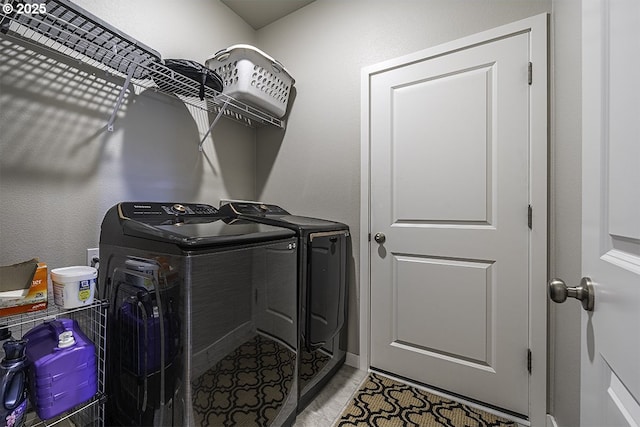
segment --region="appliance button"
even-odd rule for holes
[[[175,213],[179,214],[183,214],[186,213],[186,208],[184,205],[178,204],[174,204],[171,208],[171,210]]]

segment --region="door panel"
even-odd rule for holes
[[[472,363],[487,367],[491,365],[491,351],[492,346],[491,331],[494,326],[492,321],[495,317],[492,312],[491,304],[492,282],[491,267],[493,263],[478,261],[474,262],[449,259],[422,257],[394,256],[394,281],[393,286],[397,302],[393,304],[394,310],[392,345],[402,347],[406,350],[464,364]],[[441,304],[453,295],[465,295],[455,305]],[[428,312],[430,317],[438,320],[438,322],[421,323],[414,320],[424,317],[423,312]],[[474,322],[459,322],[458,319],[473,318]],[[425,285],[425,277],[430,278]],[[443,324],[449,327],[443,328]]]
[[[640,191],[640,82],[637,77],[637,70],[640,65],[640,4],[635,0],[583,0],[583,182],[583,200],[582,261],[583,275],[591,277],[595,287],[595,307],[592,313],[583,312],[583,324],[581,424],[585,426],[640,426],[640,335],[636,332],[640,321]]]
[[[396,67],[371,76],[371,231],[385,233],[386,242],[371,244],[371,367],[401,376],[520,414],[529,414],[528,376],[526,359],[529,340],[529,233],[527,215],[529,195],[529,87],[527,77],[530,35],[525,32]]]
[[[417,81],[394,89],[391,101],[393,105],[393,138],[391,142],[394,191],[394,221],[461,222],[487,223],[487,186],[488,182],[487,163],[475,160],[488,158],[491,138],[487,130],[491,128],[486,119],[490,118],[492,67],[484,67],[479,69],[461,70],[452,75],[447,74],[433,77],[425,81]],[[464,120],[464,125],[442,126],[456,116]],[[415,183],[423,183],[420,198],[415,195]],[[425,102],[425,100],[438,100],[438,102]],[[456,198],[447,197],[454,193]]]

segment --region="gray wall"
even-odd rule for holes
[[[252,198],[255,193],[255,131],[224,119],[206,143],[204,153],[198,152],[198,143],[210,120],[205,112],[191,113],[176,99],[146,91],[136,96],[129,95],[115,123],[113,134],[104,129],[120,87],[106,82],[104,73],[97,73],[96,77],[77,68],[74,62],[69,65],[52,65],[45,56],[32,54],[28,47],[2,42],[0,50],[0,264],[4,265],[38,256],[52,268],[85,263],[85,250],[98,244],[100,222],[105,211],[119,200],[201,201],[216,204],[221,197]],[[183,1],[73,0],[92,13],[158,51],[166,58],[188,58],[203,62],[216,51],[236,43],[256,43],[255,31],[225,6],[216,1]]]

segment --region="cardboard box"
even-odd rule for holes
[[[31,285],[26,295],[19,298],[0,298],[0,316],[2,317],[16,314],[39,311],[47,308],[48,272],[47,265],[39,262],[32,280]]]

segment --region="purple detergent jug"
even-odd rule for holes
[[[24,424],[27,406],[27,393],[26,386],[27,382],[26,373],[26,366],[27,360],[25,354],[25,340],[10,340],[3,344],[5,355],[4,359],[0,363],[0,426],[7,427],[20,427]]]
[[[29,392],[32,403],[38,416],[43,420],[47,420],[89,400],[96,394],[98,385],[95,346],[84,334],[75,320],[60,318],[40,325],[32,329],[22,337],[27,340],[26,355],[31,364],[29,370]]]
[[[174,318],[171,307],[171,300],[169,300],[169,306],[163,315],[147,290],[138,290],[136,295],[123,302],[118,313],[118,320],[121,331],[119,339],[123,366],[137,375],[144,376],[158,371],[161,365],[161,354],[163,350],[161,329],[164,331],[164,347],[165,367],[175,357],[176,347],[176,336],[179,332],[174,324]]]

